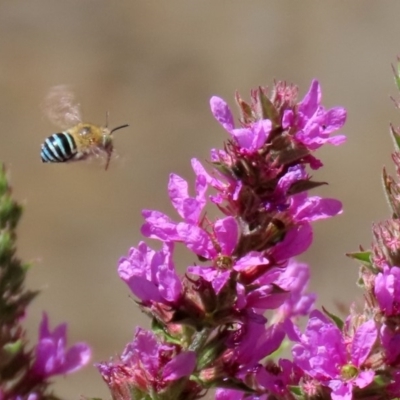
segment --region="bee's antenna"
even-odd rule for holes
[[[109,118],[109,111],[106,111],[106,123],[105,127],[108,128]]]
[[[106,149],[107,153],[107,159],[106,163],[105,170],[107,170],[110,162],[112,153],[113,151],[112,140],[110,137],[114,131],[115,132],[117,130],[128,127],[129,125],[127,124],[125,124],[114,128],[110,131],[109,136],[105,136],[109,139],[107,140],[108,144],[108,149]],[[107,114],[107,124],[108,122],[108,112]]]
[[[117,130],[128,127],[130,125],[126,124],[124,125],[122,125],[115,128],[110,131],[110,135]]]

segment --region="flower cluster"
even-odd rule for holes
[[[56,327],[53,332],[49,329],[48,318],[44,313],[40,326],[38,342],[32,350],[28,348],[25,332],[21,324],[26,312],[26,308],[37,293],[24,289],[24,280],[30,265],[22,263],[15,255],[16,249],[15,245],[16,237],[15,230],[22,212],[20,205],[11,198],[11,190],[8,184],[4,167],[0,165],[0,400],[57,400],[58,398],[49,391],[50,377],[61,374],[67,374],[78,370],[89,362],[90,356],[90,349],[85,343],[77,343],[67,350],[66,329],[65,324]]]
[[[400,128],[390,126],[396,149],[392,156],[397,171],[397,180],[389,175],[384,168],[383,175],[384,188],[391,211],[391,219],[373,225],[373,241],[371,251],[361,248],[359,252],[350,253],[349,257],[361,262],[359,284],[365,291],[365,303],[359,312],[354,306],[344,322],[330,313],[330,319],[317,311],[312,312],[305,331],[292,347],[293,362],[303,371],[300,386],[302,392],[311,398],[330,398],[334,400],[369,399],[394,399],[400,397],[400,235]],[[400,68],[395,73],[396,83],[400,91]],[[400,103],[395,102],[398,108]]]
[[[169,176],[168,195],[177,215],[173,218],[157,210],[143,210],[144,221],[141,230],[144,237],[157,243],[156,250],[143,240],[118,262],[118,273],[135,297],[139,306],[152,320],[151,331],[138,328],[120,356],[96,365],[115,400],[198,400],[214,388],[216,400],[349,400],[364,399],[383,400],[400,398],[400,128],[390,126],[396,149],[392,156],[396,169],[397,179],[383,171],[384,188],[391,211],[390,219],[373,225],[373,241],[371,250],[361,250],[348,255],[361,263],[359,284],[364,290],[364,303],[360,310],[353,306],[344,321],[332,313],[314,309],[315,295],[306,292],[310,274],[308,266],[294,258],[308,249],[313,240],[312,222],[338,215],[343,210],[340,201],[308,194],[325,183],[313,180],[309,170],[318,170],[323,165],[314,152],[324,144],[341,145],[346,137],[334,133],[342,128],[347,112],[341,107],[326,109],[321,103],[321,89],[318,81],[314,80],[305,96],[299,102],[297,87],[276,81],[271,89],[261,88],[252,91],[249,103],[236,94],[239,111],[238,123],[225,100],[213,96],[210,101],[211,112],[228,137],[223,149],[212,149],[207,167],[195,158],[191,163],[195,177],[193,194],[188,181],[175,174]],[[49,390],[49,379],[54,375],[72,373],[88,363],[91,352],[86,344],[78,343],[67,349],[65,323],[51,330],[45,312],[40,326],[38,344],[28,351],[24,331],[20,324],[27,306],[37,293],[24,290],[23,283],[28,267],[15,257],[15,231],[21,212],[20,206],[12,200],[4,169],[0,169],[0,400],[58,400]],[[192,262],[186,266],[184,276],[178,274],[174,259],[174,248],[183,245],[192,255]],[[291,359],[279,358],[288,342],[291,342]],[[394,76],[400,91],[400,60]],[[305,329],[299,329],[299,317],[308,317]]]
[[[224,148],[211,150],[210,171],[196,158],[191,162],[195,177],[194,195],[189,194],[189,183],[177,174],[170,174],[167,192],[178,217],[174,219],[157,210],[143,210],[144,223],[141,230],[144,236],[161,242],[160,250],[154,250],[143,241],[119,261],[118,274],[137,298],[140,308],[152,318],[152,332],[138,330],[119,358],[97,365],[114,399],[199,399],[210,388],[217,388],[216,399],[295,399],[296,393],[310,395],[344,391],[339,372],[351,363],[357,368],[365,364],[376,336],[376,327],[368,321],[353,331],[349,324],[346,338],[330,319],[317,312],[312,313],[306,332],[302,335],[295,323],[299,316],[309,315],[316,297],[306,291],[309,278],[308,266],[292,258],[302,253],[311,245],[313,237],[312,222],[339,214],[343,208],[339,200],[309,195],[309,191],[325,184],[313,180],[307,169],[317,170],[323,165],[313,152],[325,144],[339,145],[345,141],[344,135],[331,135],[343,126],[347,112],[341,107],[326,109],[321,103],[320,83],[314,79],[308,92],[301,101],[297,100],[297,88],[284,82],[276,82],[272,89],[259,88],[251,92],[251,99],[248,104],[237,93],[236,98],[240,113],[237,125],[227,103],[222,98],[212,97],[210,103],[212,114],[229,136]],[[320,350],[331,337],[341,341],[332,345],[340,351],[334,377],[314,370],[313,358],[320,360]],[[184,245],[194,256],[194,261],[187,268],[184,276],[178,275],[174,262],[174,247]],[[272,357],[282,347],[285,337],[295,342],[293,361],[282,359],[275,362]],[[374,375],[368,371],[361,375],[347,371],[354,379],[347,387],[362,387],[370,383]],[[348,351],[349,337],[364,343]],[[326,337],[318,338],[319,347],[314,349],[314,337],[326,330]],[[332,349],[326,346],[327,361]],[[217,216],[212,210],[213,205],[219,212]]]

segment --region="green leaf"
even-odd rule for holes
[[[328,315],[339,329],[342,330],[344,325],[344,324],[343,320],[339,317],[330,312],[326,309],[323,306],[322,308],[323,312]]]
[[[384,193],[388,203],[396,219],[397,217],[398,219],[398,205],[396,199],[399,196],[396,196],[397,192],[398,192],[396,183],[391,176],[387,174],[386,169],[387,168],[383,168],[382,174],[382,178],[384,189]]]
[[[10,227],[12,230],[16,227],[20,218],[22,214],[22,207],[18,204],[10,197],[7,195],[0,197],[0,228]]]
[[[274,127],[279,126],[279,117],[278,112],[274,105],[263,91],[261,87],[259,87],[257,93],[258,97],[258,101],[260,109],[259,111],[261,114],[262,119],[268,119],[272,122],[273,126]]]
[[[301,396],[303,394],[301,388],[298,386],[293,386],[289,385],[289,388],[291,392],[292,393],[298,396]]]
[[[361,273],[358,279],[357,278],[356,284],[358,287],[363,288],[365,287],[365,283],[363,277],[362,279]]]
[[[364,265],[370,268],[372,268],[373,267],[371,261],[371,251],[362,251],[360,252],[346,253],[346,256],[360,262]]]
[[[23,344],[22,340],[17,340],[17,341],[10,343],[8,343],[3,346],[3,350],[9,355],[14,356],[18,354],[21,351]]]
[[[155,334],[159,336],[163,336],[168,342],[171,342],[176,344],[180,344],[180,341],[175,338],[171,335],[169,333],[161,323],[155,318],[153,318],[152,321],[151,325],[151,329]]]
[[[397,130],[393,125],[390,125],[390,132],[393,139],[396,150],[400,150],[400,134]]]
[[[375,375],[373,382],[377,385],[381,387],[385,386],[387,385],[387,381],[381,376],[379,375]]]
[[[285,148],[277,151],[276,156],[276,162],[280,164],[286,165],[291,164],[302,159],[310,154],[307,148],[303,146],[296,146],[291,148],[289,147],[285,147]]]
[[[0,234],[0,264],[4,265],[5,264],[9,264],[11,259],[15,252],[14,241],[14,239],[12,233],[6,230],[3,230]]]
[[[289,190],[287,192],[288,195],[292,195],[300,193],[304,191],[308,191],[315,188],[319,187],[323,185],[327,185],[327,182],[321,182],[311,181],[306,179],[304,180],[299,180],[290,186]]]
[[[243,100],[238,92],[236,92],[235,97],[236,102],[239,108],[240,114],[240,119],[245,122],[248,121],[252,120],[253,116],[253,113],[250,105],[248,104]]]
[[[273,361],[279,358],[282,354],[284,352],[290,348],[291,342],[287,339],[285,338],[279,347],[273,352],[264,358],[263,361]]]
[[[400,63],[398,59],[397,65],[397,69],[393,64],[392,67],[392,71],[393,69],[395,83],[397,87],[397,88],[400,92]]]
[[[4,165],[0,163],[0,197],[5,195],[9,190],[8,181],[7,182],[6,171]]]
[[[226,349],[225,336],[221,335],[220,339],[217,334],[216,337],[210,340],[201,350],[197,352],[197,368],[200,370],[204,369],[216,360]]]
[[[209,387],[213,387],[229,389],[237,390],[242,391],[248,393],[255,393],[255,391],[241,381],[237,380],[233,378],[225,378],[222,380],[223,379],[218,379],[213,382]]]
[[[223,164],[219,162],[212,162],[213,167],[219,172],[223,175],[229,178],[232,178],[233,174],[231,169],[224,164]]]

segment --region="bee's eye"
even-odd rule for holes
[[[90,132],[90,128],[86,127],[82,129],[81,128],[80,134],[83,136],[88,135]]]

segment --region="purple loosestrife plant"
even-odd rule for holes
[[[151,331],[138,328],[120,356],[96,365],[110,390],[113,400],[195,400],[214,392],[216,400],[394,400],[400,397],[400,128],[390,126],[396,149],[393,155],[397,179],[383,171],[384,188],[391,211],[390,219],[374,225],[371,250],[361,250],[348,255],[361,263],[359,284],[364,290],[364,303],[360,310],[353,305],[344,321],[326,310],[314,310],[315,295],[306,292],[310,274],[308,266],[294,259],[312,244],[314,221],[338,215],[343,210],[340,201],[308,194],[325,183],[313,180],[309,170],[320,169],[323,165],[314,152],[324,144],[341,145],[346,137],[334,133],[341,129],[346,119],[346,111],[340,107],[326,109],[321,103],[321,89],[318,81],[314,80],[305,96],[298,101],[296,87],[277,81],[271,89],[261,88],[252,91],[249,103],[236,94],[239,111],[238,123],[225,100],[212,96],[210,103],[212,114],[229,137],[222,149],[212,149],[207,169],[197,158],[192,160],[194,175],[194,196],[190,194],[188,181],[172,173],[168,183],[168,194],[177,215],[172,218],[157,210],[143,210],[142,235],[158,242],[157,251],[142,241],[118,262],[118,272],[152,322]],[[21,207],[12,200],[4,169],[0,169],[0,400],[58,400],[49,390],[50,377],[75,371],[88,363],[90,351],[86,344],[78,343],[67,349],[66,324],[50,329],[47,314],[43,314],[37,346],[28,348],[21,323],[27,306],[37,293],[24,289],[24,277],[29,267],[15,257],[15,229],[21,214]],[[194,256],[183,277],[177,273],[174,261],[174,248],[183,244]],[[291,360],[278,357],[287,342],[291,342]],[[400,92],[400,59],[394,75]],[[309,318],[303,331],[297,324],[300,316]],[[214,206],[218,216],[210,212]]]
[[[128,255],[120,259],[117,272],[136,297],[141,308],[152,320],[152,331],[139,329],[120,357],[97,365],[115,400],[142,399],[190,400],[204,397],[208,389],[217,388],[216,399],[293,399],[316,395],[347,391],[367,386],[375,376],[370,370],[341,385],[340,372],[351,361],[360,369],[365,363],[377,334],[375,324],[366,321],[353,336],[359,342],[368,336],[369,342],[360,349],[356,346],[348,353],[346,338],[328,317],[312,314],[306,333],[302,335],[295,323],[299,316],[308,315],[316,297],[306,292],[309,276],[308,266],[292,258],[304,252],[312,243],[312,221],[338,215],[342,209],[340,201],[309,195],[309,191],[325,184],[313,180],[308,170],[323,167],[313,152],[326,143],[338,145],[344,142],[344,135],[331,135],[343,127],[347,112],[341,107],[326,109],[321,103],[321,87],[315,79],[301,101],[297,100],[298,88],[277,81],[271,89],[259,88],[251,92],[249,104],[236,94],[240,115],[237,123],[227,103],[219,97],[212,97],[210,103],[212,114],[229,136],[224,148],[211,150],[210,168],[205,168],[199,160],[193,158],[192,167],[195,175],[194,196],[189,193],[189,183],[174,173],[169,176],[168,193],[178,218],[172,218],[159,211],[144,209],[142,232],[145,237],[161,241],[161,250],[154,250],[143,242],[130,250]],[[338,342],[326,347],[326,358],[320,357],[318,362],[329,364],[329,356],[336,347],[342,352],[336,358],[340,361],[333,376],[323,371],[315,374],[306,359],[314,350],[309,338],[318,334],[318,320],[321,327],[326,327],[327,334],[316,343],[324,343],[334,337]],[[177,273],[173,259],[174,246],[182,243],[193,255],[193,263],[187,267],[184,277]],[[281,347],[285,337],[296,342],[294,361],[283,359],[274,362],[273,355]],[[222,215],[212,219],[205,207],[215,206]]]
[[[27,307],[38,293],[25,289],[24,280],[30,266],[22,262],[16,256],[16,235],[15,231],[22,212],[21,206],[11,198],[11,190],[7,181],[5,168],[0,164],[0,400],[55,400],[60,399],[50,391],[50,377],[61,374],[67,374],[80,369],[90,361],[90,350],[86,344],[82,343],[77,344],[66,350],[66,324],[55,327],[53,333],[49,328],[47,315],[44,313],[40,327],[38,342],[34,348],[29,347],[26,338],[26,333],[22,325],[26,312]]]

